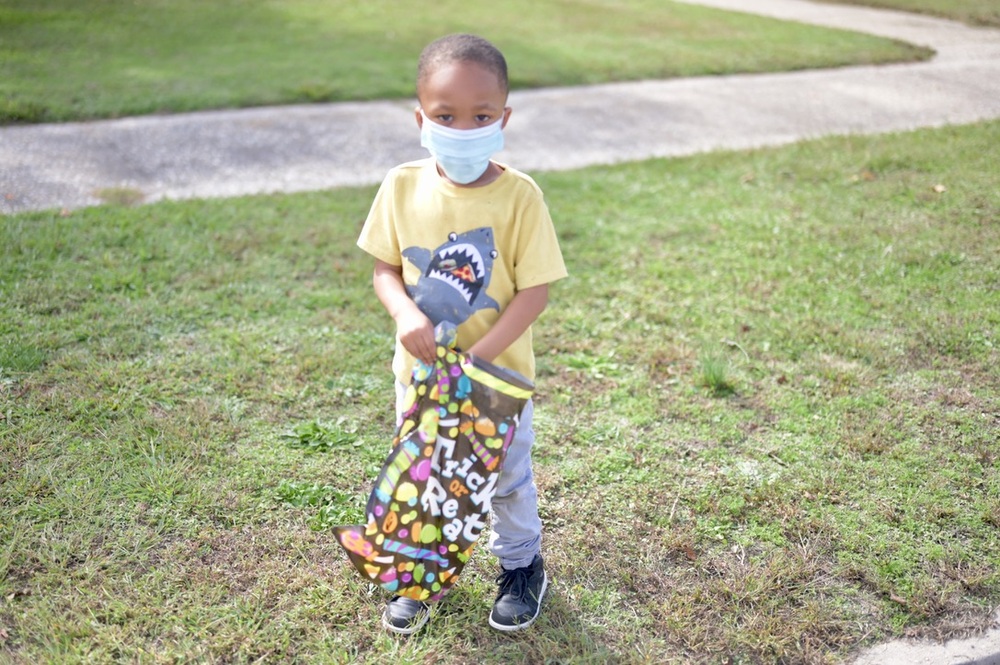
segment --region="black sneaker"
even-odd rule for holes
[[[394,596],[387,604],[383,613],[382,620],[383,626],[390,631],[398,634],[407,635],[413,634],[426,624],[430,616],[430,606],[425,603],[401,596]]]
[[[543,567],[543,558],[537,554],[530,565],[512,570],[503,569],[497,580],[499,591],[489,618],[489,623],[493,628],[503,631],[514,631],[526,628],[532,624],[539,614],[541,603],[547,587],[547,576]]]

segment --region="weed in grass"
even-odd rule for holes
[[[736,388],[731,378],[730,363],[725,356],[715,353],[708,353],[702,355],[699,361],[698,385],[707,388],[714,397],[724,397],[736,393]]]
[[[292,430],[281,435],[288,443],[290,447],[302,449],[310,453],[320,453],[327,452],[333,449],[356,444],[358,440],[356,432],[345,430],[342,422],[332,425],[314,421],[297,424]]]
[[[566,367],[575,370],[585,372],[595,379],[601,380],[611,376],[620,375],[620,364],[614,358],[616,352],[612,350],[607,356],[593,356],[588,353],[581,353],[563,356],[562,360]]]
[[[328,532],[332,526],[360,523],[364,521],[363,508],[364,504],[359,493],[346,493],[331,485],[283,480],[276,489],[276,494],[279,500],[291,506],[299,508],[309,507],[318,508],[318,512],[310,519],[309,525],[313,530]]]

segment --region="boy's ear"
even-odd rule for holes
[[[501,129],[505,128],[508,122],[512,112],[512,107],[505,107],[504,110],[503,120],[502,122]]]
[[[420,105],[415,108],[415,116],[417,125],[419,129],[422,129],[423,118]]]

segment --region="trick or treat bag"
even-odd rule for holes
[[[376,479],[366,507],[367,525],[334,527],[335,535],[360,575],[395,594],[427,602],[440,600],[454,585],[473,550],[486,521],[506,453],[518,424],[519,416],[534,387],[517,374],[439,344],[436,363],[430,367],[418,362],[406,395],[405,406],[392,449]]]

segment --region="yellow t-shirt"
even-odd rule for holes
[[[359,247],[381,261],[403,267],[403,280],[411,297],[435,325],[444,320],[458,325],[458,349],[468,349],[494,325],[505,307],[518,291],[552,282],[567,276],[555,230],[540,189],[530,177],[506,165],[497,180],[483,187],[458,187],[441,177],[432,158],[395,166],[383,181],[357,243]],[[534,381],[535,367],[530,328],[493,362],[518,372]],[[399,380],[409,384],[413,359],[397,340],[392,369]]]

